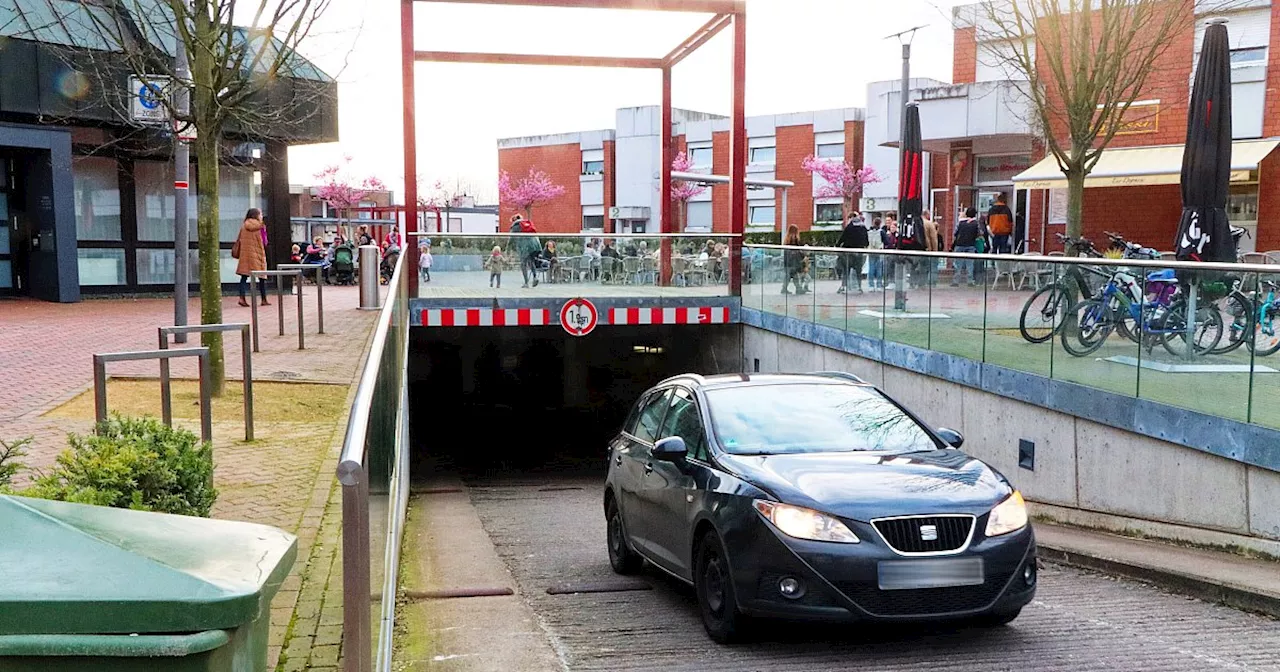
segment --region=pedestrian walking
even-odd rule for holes
[[[863,294],[861,279],[861,273],[865,259],[864,254],[841,254],[837,264],[837,271],[841,278],[841,284],[836,292],[843,293],[851,289],[856,290],[856,294]],[[861,250],[868,248],[870,244],[868,231],[865,220],[860,212],[854,211],[850,217],[836,244],[837,247]]]
[[[248,281],[253,271],[263,271],[267,269],[264,235],[265,226],[260,209],[252,208],[247,211],[240,231],[231,251],[232,257],[238,260],[236,272],[239,276],[239,305],[245,307],[250,305],[246,298]],[[267,299],[265,283],[258,282],[263,306],[270,305]]]
[[[420,249],[419,263],[420,277],[423,282],[431,282],[430,270],[433,264],[433,257],[431,253],[431,247],[429,243],[424,243]]]
[[[542,252],[542,246],[537,237],[530,236],[521,236],[515,239],[515,248],[521,261],[521,270],[524,281],[523,287],[527,288],[531,286],[536,287],[539,283],[537,276],[538,263]],[[536,234],[536,228],[531,221],[526,219],[520,214],[512,215],[510,233]]]
[[[490,272],[490,288],[501,288],[501,278],[503,267],[503,262],[502,251],[500,247],[495,245],[485,263]]]
[[[784,252],[784,264],[785,274],[781,294],[789,294],[788,286],[794,283],[797,295],[806,293],[803,279],[805,255],[800,250],[789,249]],[[790,224],[784,245],[791,247],[799,247],[801,243],[798,227]]]
[[[997,254],[1007,254],[1011,253],[1010,240],[1014,230],[1014,217],[1013,213],[1007,204],[1005,194],[999,194],[994,205],[989,210],[987,216],[987,227],[992,237],[992,253]]]
[[[882,289],[884,284],[882,269],[884,259],[882,254],[868,254],[868,281],[871,289]],[[883,220],[879,217],[875,217],[872,226],[868,233],[868,250],[882,250],[885,246],[883,237],[884,231]]]
[[[973,207],[968,207],[965,212],[964,216],[958,220],[953,233],[952,251],[960,253],[977,253],[979,241],[985,235],[981,223],[977,218],[977,209]],[[975,286],[974,260],[970,259],[956,259],[955,264],[955,273],[950,284],[953,288],[959,286],[959,282],[962,277],[967,277],[967,287]]]

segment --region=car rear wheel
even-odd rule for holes
[[[695,587],[700,611],[705,629],[710,638],[719,643],[726,644],[739,641],[745,629],[745,617],[739,611],[731,575],[723,545],[715,533],[706,533],[698,545],[695,576]]]
[[[618,574],[627,575],[637,573],[642,567],[643,559],[631,549],[626,533],[621,514],[615,502],[610,502],[607,511],[607,540],[609,557],[612,568]]]

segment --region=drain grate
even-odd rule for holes
[[[413,600],[430,599],[448,599],[495,596],[509,596],[514,594],[513,589],[506,587],[472,587],[470,588],[458,588],[427,591],[417,591],[407,590],[402,593],[405,598]]]
[[[567,582],[556,584],[548,588],[546,592],[552,595],[589,593],[604,593],[652,590],[652,586],[647,581],[620,579],[613,580],[578,582]]]

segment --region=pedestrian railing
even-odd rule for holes
[[[337,473],[342,489],[342,542],[344,610],[343,633],[344,667],[349,672],[385,671],[390,669],[400,549],[407,503],[409,470],[408,465],[407,369],[408,347],[408,286],[403,257],[397,263],[390,282],[388,296],[379,313],[372,342],[362,369],[350,414]]]
[[[239,331],[241,335],[243,401],[245,433],[245,441],[254,441],[253,404],[252,371],[252,356],[250,340],[250,325],[246,323],[158,327],[159,348],[165,351],[169,346],[169,337],[183,334]],[[160,360],[160,376],[162,407],[162,420],[167,426],[171,425],[172,413],[169,359],[165,358]]]
[[[251,278],[254,284],[260,283],[267,277],[277,277],[276,289],[278,320],[278,335],[283,336],[285,332],[284,307],[284,283],[279,280],[283,277],[295,277],[300,281],[303,274],[298,270],[251,271]],[[253,335],[253,352],[259,352],[259,338],[260,324],[258,316],[258,297],[260,292],[257,287],[251,287],[251,323]],[[297,294],[297,330],[299,350],[305,349],[305,334],[303,298],[303,294],[300,290]]]
[[[195,357],[199,359],[199,380],[201,441],[208,442],[212,441],[211,383],[209,365],[209,349],[205,347],[194,347],[171,350],[167,349],[93,354],[93,365],[95,409],[95,419],[98,426],[107,420],[108,412],[106,364],[113,362],[149,360],[155,359],[162,362],[162,370],[167,370],[167,361],[172,358]],[[171,408],[171,400],[166,379],[163,386],[162,408]],[[167,426],[171,426],[171,414],[164,421]]]
[[[978,370],[961,359],[1272,428],[1280,428],[1280,356],[1273,356],[1280,348],[1280,268],[1273,265],[1022,255],[1001,255],[765,245],[746,244],[742,307],[765,316],[784,315],[800,322],[834,328],[856,336],[844,339],[846,350],[947,368],[947,374],[962,378]],[[951,356],[927,361],[902,349],[898,344]],[[1183,285],[1177,277],[1196,279]]]
[[[302,274],[309,270],[313,271],[316,285],[316,301],[317,307],[316,311],[318,334],[324,334],[324,305],[323,300],[324,266],[316,264],[277,264],[277,270],[295,270]],[[297,284],[297,290],[299,294],[303,291],[302,275]]]

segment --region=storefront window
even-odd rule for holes
[[[224,242],[233,242],[241,228],[245,214],[251,208],[263,209],[261,189],[261,173],[249,167],[229,166],[221,166],[220,171],[219,187],[220,207],[220,240]]]
[[[175,191],[173,187],[173,164],[169,162],[147,161],[135,161],[134,166],[138,239],[145,241],[174,241],[174,219]],[[197,241],[197,208],[196,185],[192,179],[188,199],[189,241]]]
[[[73,162],[73,179],[77,240],[121,241],[121,218],[117,168],[117,162],[113,159],[98,157],[80,157]]]
[[[105,249],[81,248],[77,250],[78,260],[79,281],[82,286],[105,286],[122,285],[126,284],[125,265],[125,253],[123,249]]]
[[[1231,185],[1227,203],[1227,216],[1231,225],[1246,229],[1248,235],[1241,238],[1238,249],[1238,253],[1252,252],[1256,250],[1256,242],[1258,218],[1258,185],[1254,184],[1247,185]]]

